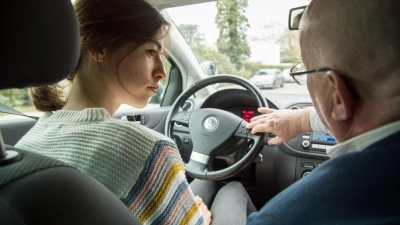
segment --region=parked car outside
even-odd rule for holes
[[[283,87],[285,82],[282,73],[283,72],[279,69],[261,69],[253,75],[249,80],[249,81],[255,85],[260,88],[271,88],[273,89],[279,87]]]
[[[293,83],[295,82],[293,78],[290,76],[289,71],[290,73],[290,68],[286,68],[288,69],[284,69],[282,72],[282,74],[286,83]]]

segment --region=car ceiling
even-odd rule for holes
[[[194,4],[216,1],[214,0],[149,0],[150,3],[156,6],[161,10],[162,9],[174,7]]]

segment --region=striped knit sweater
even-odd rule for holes
[[[61,110],[54,113],[45,113],[32,129],[17,143],[16,147],[29,150],[58,159],[67,163],[98,180],[116,195],[135,215],[144,224],[203,224],[204,220],[186,179],[182,160],[174,142],[164,135],[138,124],[122,121],[112,118],[106,110],[101,108],[92,108],[81,111],[71,111]]]

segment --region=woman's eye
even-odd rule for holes
[[[148,53],[150,56],[154,56],[156,53],[156,51],[151,49],[149,51],[148,49]]]

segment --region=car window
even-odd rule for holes
[[[306,5],[310,2],[306,0],[247,0],[239,14],[243,25],[237,29],[243,31],[242,40],[243,46],[249,46],[243,57],[234,57],[241,55],[234,51],[230,51],[226,35],[226,19],[220,15],[233,15],[233,13],[222,12],[224,1],[212,2],[166,9],[168,15],[179,29],[182,35],[194,53],[205,74],[209,76],[216,74],[235,74],[250,80],[260,69],[275,69],[284,70],[284,86],[275,89],[263,88],[262,92],[287,93],[308,95],[307,86],[298,86],[288,74],[288,69],[301,60],[298,39],[298,31],[289,31],[287,25],[289,9],[298,6]],[[0,90],[0,102],[30,115],[38,116],[42,114],[36,111],[29,98],[27,88],[23,89]],[[159,107],[169,80],[162,80],[157,95],[150,99],[147,108]],[[167,74],[171,65],[165,58],[164,62]],[[227,84],[213,86],[218,89],[224,88]],[[0,117],[10,115],[0,113]],[[130,107],[125,104],[120,107]]]
[[[13,89],[0,90],[0,103],[13,108],[27,115],[39,117],[44,113],[37,110],[34,106],[29,96],[28,88],[17,89],[15,88]],[[152,108],[159,107],[163,97],[164,96],[164,92],[168,83],[169,74],[171,66],[171,63],[165,58],[163,58],[164,67],[167,73],[167,78],[159,83],[160,88],[157,90],[156,95],[149,99],[149,102],[146,108]],[[6,113],[0,113],[0,119],[8,119],[21,118],[17,115],[13,115]],[[121,105],[120,109],[125,108],[133,108],[128,105]]]
[[[280,79],[288,82],[281,87],[273,89],[263,88],[262,92],[289,93],[297,93],[300,95],[309,95],[306,86],[300,86],[286,78],[284,79],[281,74],[283,70],[290,68],[301,60],[298,38],[298,31],[288,31],[288,17],[289,9],[295,7],[309,4],[308,0],[285,0],[279,1],[273,0],[248,0],[241,3],[237,3],[239,9],[241,7],[239,14],[225,10],[228,6],[223,3],[231,1],[219,1],[166,9],[166,12],[180,31],[182,35],[194,53],[204,72],[208,74],[208,68],[201,64],[205,62],[213,62],[219,74],[233,74],[238,75],[250,80],[251,77],[260,75],[275,74],[281,75]],[[242,38],[240,44],[235,44],[238,46],[248,46],[248,51],[244,50],[240,52],[240,48],[232,48],[235,50],[229,50],[234,44],[230,46],[229,42],[234,42],[238,40],[230,40],[227,36],[228,17],[242,21],[242,26],[238,25],[237,29]],[[270,72],[261,72],[260,69],[273,69],[276,71]],[[225,85],[220,85],[219,88],[224,88]]]
[[[10,89],[0,90],[0,103],[13,108],[28,115],[32,116],[36,116],[38,117],[42,115],[42,112],[37,111],[33,105],[29,97],[28,88],[16,89],[18,88],[12,88],[14,89]],[[20,116],[8,114],[6,113],[0,113],[0,120],[3,119],[7,119],[20,118]]]

